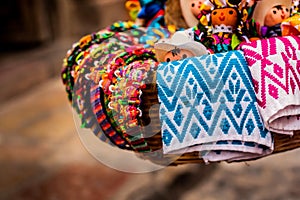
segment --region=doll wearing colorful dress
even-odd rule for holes
[[[245,8],[249,1],[253,2],[255,0],[180,0],[183,14],[186,20],[192,24],[194,23],[192,19],[197,19],[197,24],[191,28],[181,32],[189,36],[191,41],[200,43],[205,50],[206,48],[206,53],[216,53],[225,52],[236,49],[239,44],[243,39],[240,28],[243,18],[242,14]],[[167,53],[167,59],[160,59],[164,61],[183,59],[187,56],[192,54],[188,54],[184,51],[187,49],[175,48]]]
[[[259,0],[261,1],[257,1],[257,3],[254,9],[253,16],[253,18],[258,26],[261,27],[257,30],[260,32],[260,37],[263,38],[268,38],[273,37],[282,36],[282,32],[281,27],[282,22],[289,18],[291,14],[292,2],[292,0]]]
[[[282,34],[281,27],[281,23],[286,19],[290,17],[290,8],[285,7],[287,6],[280,5],[276,5],[278,6],[274,6],[271,10],[269,10],[266,16],[264,21],[264,25],[261,30],[262,37],[267,38],[281,36]]]
[[[214,53],[226,52],[235,49],[232,45],[232,38],[234,35],[237,28],[237,25],[239,18],[240,20],[238,12],[235,8],[225,7],[227,8],[221,8],[213,10],[211,14],[212,34],[213,41],[211,47]]]
[[[246,36],[242,34],[242,28],[244,21],[248,16],[248,12],[247,9],[255,3],[255,0],[191,0],[190,3],[190,13],[192,13],[194,18],[197,18],[198,22],[196,26],[193,27],[194,35],[194,40],[201,43],[209,49],[210,53],[218,53],[225,52],[236,49],[240,43],[242,41],[246,39]],[[183,7],[183,9],[188,9],[187,7]],[[186,14],[186,19],[188,16]]]

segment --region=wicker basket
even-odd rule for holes
[[[160,128],[159,115],[159,107],[153,106],[154,105],[159,105],[157,94],[157,89],[156,84],[147,84],[147,88],[143,89],[142,104],[143,113],[142,124],[148,126],[145,130],[145,135],[150,134],[154,136],[146,138],[147,143],[153,150],[157,150],[162,148],[162,141]],[[276,154],[295,149],[300,147],[300,131],[295,131],[293,136],[286,135],[273,133],[272,134],[274,138],[274,150],[272,154]],[[172,164],[177,165],[191,163],[204,163],[203,159],[199,159],[199,153],[196,152],[192,153],[186,153],[177,158]],[[149,79],[155,79],[155,73],[152,73],[149,77]],[[152,82],[156,80],[149,80],[149,82],[154,83]],[[151,114],[148,112],[151,107]]]
[[[92,46],[96,44],[101,44],[116,33],[121,32],[125,30],[136,29],[134,25],[129,25],[125,23],[125,26],[119,26],[110,27],[110,29],[91,34],[81,39],[68,53],[65,60],[62,73],[62,78],[65,85],[70,100],[77,111],[81,116],[85,128],[90,128],[102,141],[126,150],[131,150],[136,152],[138,157],[152,161],[154,163],[165,165],[176,165],[192,163],[205,163],[200,157],[198,152],[188,153],[177,155],[163,154],[162,149],[162,138],[159,114],[159,108],[158,93],[156,85],[156,71],[148,71],[147,78],[145,87],[141,89],[142,91],[140,108],[143,114],[139,119],[138,127],[139,135],[131,137],[121,132],[114,121],[109,114],[108,108],[103,91],[99,92],[101,99],[99,101],[103,110],[102,116],[97,116],[97,112],[94,112],[95,106],[92,101],[85,101],[82,108],[75,103],[79,96],[84,99],[89,99],[93,90],[92,84],[98,84],[99,78],[97,75],[94,81],[84,79],[86,75],[94,70],[91,66],[84,64],[84,60],[89,57]],[[300,130],[291,136],[272,133],[275,141],[275,148],[273,154],[284,152],[300,147]],[[112,131],[105,136],[109,137],[113,133],[115,137],[119,137],[117,142],[112,138],[107,139],[103,134],[106,130],[102,127],[108,128]],[[138,30],[139,34],[135,37],[140,37],[144,34],[148,34],[143,30]],[[104,70],[101,66],[99,71]],[[102,125],[98,126],[101,120]],[[118,145],[123,141],[122,145]],[[113,55],[116,57],[119,55]]]

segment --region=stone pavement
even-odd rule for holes
[[[0,177],[0,194],[5,199],[12,199],[13,195],[17,199],[69,199],[72,197],[81,197],[83,198],[93,196],[103,197],[108,194],[113,185],[121,184],[127,177],[125,173],[120,173],[103,166],[90,156],[81,144],[75,129],[71,109],[68,103],[62,84],[59,79],[54,79],[42,84],[33,90],[29,91],[20,97],[11,101],[1,105],[0,118],[0,141],[1,149],[0,160],[1,164]],[[95,194],[90,194],[88,189],[84,189],[86,182],[90,182],[88,185],[92,187]],[[74,194],[72,190],[81,191]],[[94,188],[101,189],[97,192]],[[83,175],[82,177],[77,174]]]

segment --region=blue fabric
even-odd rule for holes
[[[143,6],[142,7],[138,14],[138,18],[146,19],[150,19],[155,16],[158,12],[159,11],[162,9],[164,9],[164,4],[163,4],[159,2],[153,1],[148,3]]]
[[[180,153],[193,151],[222,150],[238,151],[256,153],[262,153],[267,149],[271,150],[273,146],[271,134],[264,128],[256,103],[256,98],[252,84],[250,74],[244,57],[242,51],[228,51],[230,52],[185,59],[168,63],[163,63],[158,67],[157,76],[158,95],[160,103],[160,116],[162,131],[164,153]]]

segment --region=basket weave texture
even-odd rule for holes
[[[173,155],[163,154],[162,149],[162,140],[161,127],[159,115],[159,106],[155,67],[147,72],[143,87],[137,88],[136,91],[141,91],[139,106],[135,103],[131,105],[137,107],[142,111],[142,115],[137,118],[136,127],[121,127],[116,114],[112,112],[109,102],[112,101],[110,96],[105,93],[105,89],[98,87],[99,82],[103,77],[107,70],[107,66],[121,57],[127,62],[120,64],[124,66],[134,62],[151,60],[155,62],[155,58],[151,57],[153,52],[153,36],[151,31],[141,28],[136,27],[134,24],[121,22],[121,24],[116,24],[109,28],[86,36],[73,46],[65,58],[62,73],[62,77],[69,99],[75,109],[81,117],[83,127],[91,129],[98,138],[102,141],[126,150],[130,150],[136,152],[138,157],[149,160],[155,163],[160,164],[176,165],[192,163],[205,163],[200,157],[198,152],[187,153],[180,155]],[[272,133],[274,140],[274,150],[272,154],[280,153],[298,148],[300,147],[300,131],[296,131],[293,136]],[[127,55],[135,45],[147,53],[148,57],[132,55]],[[117,51],[111,46],[110,41],[117,41],[124,38],[131,40],[121,41],[128,44],[119,45]],[[95,49],[108,48],[104,54],[98,57],[94,55]],[[164,34],[168,37],[167,30],[158,30]],[[142,46],[140,38],[146,39]],[[130,37],[125,37],[129,30]],[[108,40],[113,37],[119,40]],[[96,66],[95,61],[102,64]],[[126,132],[133,132],[136,134],[129,134]],[[139,42],[134,42],[137,37]],[[122,32],[126,32],[125,36]],[[151,40],[149,43],[149,35]],[[126,51],[126,47],[130,49]],[[155,38],[156,41],[160,38]]]
[[[154,136],[144,139],[148,142],[147,143],[153,150],[157,150],[162,148],[162,141],[160,129],[159,118],[159,107],[154,105],[160,105],[157,96],[157,89],[156,84],[148,84],[146,88],[143,91],[143,100],[142,106],[144,113],[143,120],[148,127],[145,131],[149,134],[149,131],[153,131],[150,133]],[[300,131],[295,131],[293,136],[285,135],[281,134],[273,133],[272,134],[274,138],[274,150],[272,154],[276,154],[292,150],[300,147]],[[191,163],[204,163],[204,159],[199,158],[199,153],[195,152],[193,153],[187,153],[183,154],[174,161],[173,164],[176,165]],[[153,73],[151,78],[155,79],[155,73]],[[151,108],[152,112],[149,115],[149,110]],[[149,123],[149,119],[151,119],[151,123]]]

